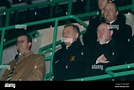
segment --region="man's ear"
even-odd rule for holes
[[[75,37],[78,38],[79,36],[79,34],[77,32]]]
[[[28,42],[28,43],[29,48],[32,44],[31,42]]]
[[[113,34],[113,30],[110,30],[111,37]]]
[[[120,12],[116,11],[116,15],[120,14],[118,13]]]

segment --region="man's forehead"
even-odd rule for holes
[[[72,27],[68,27],[64,28],[63,32],[69,31],[73,31],[73,29],[72,28],[74,27]]]
[[[98,29],[107,28],[108,30],[109,26],[110,25],[108,25],[104,23],[105,24],[100,24],[98,28]]]
[[[107,7],[107,8],[111,8],[111,5],[112,7],[115,7],[115,4],[110,2],[105,5],[105,7]],[[110,7],[109,7],[110,6]]]
[[[25,36],[20,36],[16,39],[27,39],[27,37]]]

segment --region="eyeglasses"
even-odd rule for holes
[[[17,43],[15,44],[23,43],[28,40],[20,40],[22,41],[17,41]]]

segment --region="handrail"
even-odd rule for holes
[[[66,16],[62,18],[63,17],[61,17],[57,19],[53,18],[54,19],[49,19],[45,20],[37,21],[29,23],[25,23],[25,25],[27,25],[31,26],[40,24],[49,22],[53,22],[55,20],[54,37],[57,33],[58,21],[61,20],[69,19],[66,17]],[[2,31],[0,46],[0,64],[2,60],[2,55],[4,42],[4,38],[5,32],[6,30],[14,28],[14,25],[12,26],[0,28],[0,31]],[[6,17],[6,21],[5,25],[8,26],[9,24],[9,20],[8,20],[10,15],[10,11],[11,7],[10,9],[6,9],[6,11],[5,11],[7,15]],[[75,19],[77,18],[78,20],[78,16],[80,19],[80,17],[84,17],[92,15],[89,13],[85,13],[87,14],[82,14],[76,15],[77,17]],[[120,9],[120,10],[127,9],[132,9],[133,12],[134,10],[134,6],[133,8],[134,4],[134,0],[131,2],[133,2],[132,5],[131,5],[128,7]],[[53,38],[53,42],[54,42],[52,45],[52,53],[54,53],[54,49],[55,49],[56,42],[55,38]],[[74,19],[75,16],[71,15],[69,17]],[[33,7],[29,5],[28,7],[28,5],[25,7],[29,8]],[[98,12],[94,12],[93,15],[96,15],[97,13]],[[86,24],[82,24],[86,27],[88,26]],[[1,13],[3,11],[1,10],[0,10]],[[69,0],[70,2],[73,0]],[[43,5],[42,3],[41,5]],[[18,9],[20,9],[19,7]],[[80,21],[82,21],[81,19]],[[51,59],[53,59],[52,57]],[[35,6],[36,8],[36,5]],[[23,7],[24,9],[24,6]],[[48,21],[49,20],[51,21]],[[79,23],[79,20],[78,21]]]
[[[72,11],[72,2],[74,1],[70,0],[55,0],[53,1],[48,1],[36,3],[32,4],[19,6],[10,8],[6,8],[5,10],[5,8],[0,10],[0,13],[5,13],[6,15],[5,26],[8,26],[9,25],[10,17],[10,12],[18,10],[22,10],[32,8],[43,6],[48,5],[59,3],[64,2],[68,2],[68,6],[67,15],[71,15]],[[96,12],[92,12],[81,14],[75,15],[80,18],[84,17],[91,16],[98,14],[98,11],[94,11]],[[134,10],[134,6],[133,8],[134,4],[134,0],[132,0],[132,5],[131,5],[120,7],[119,8],[120,11],[131,9],[133,12]]]
[[[26,5],[14,7],[4,9],[0,9],[0,13],[5,13],[6,14],[5,27],[5,28],[0,28],[1,29],[0,32],[2,30],[1,36],[0,47],[0,52],[1,50],[0,55],[0,65],[2,63],[2,59],[3,45],[7,44],[14,41],[14,39],[9,41],[10,42],[5,43],[4,41],[5,31],[10,29],[14,27],[15,26],[10,26],[9,25],[10,17],[10,13],[13,11],[20,10],[24,9],[22,10],[26,9],[38,7],[42,6],[55,4],[63,2],[68,2],[68,6],[67,13],[68,11],[67,15],[71,15],[72,10],[71,12],[72,8],[72,0],[57,0],[53,1],[49,1],[45,2],[47,1],[43,2],[37,3],[29,5]],[[9,27],[7,29],[6,26],[9,26]]]
[[[106,74],[94,76],[92,76],[80,78],[67,80],[68,81],[89,81],[100,80],[105,79],[118,77],[123,76],[130,75],[134,75],[134,63],[129,63],[131,64],[120,65],[108,67],[105,69],[106,73]],[[115,72],[114,75],[112,71],[115,70],[118,72]],[[120,71],[117,71],[118,70]]]
[[[77,21],[77,22],[81,22],[79,23],[81,24],[85,27],[87,27],[87,24],[82,21],[82,20],[75,16],[71,15],[67,16],[66,16],[55,18],[49,19],[37,21],[27,23],[21,24],[20,23],[20,27],[21,25],[30,26],[42,24],[44,23],[55,22],[54,30],[54,34],[53,37],[54,35],[53,42],[53,49],[55,47],[55,43],[56,39],[55,41],[56,38],[55,38],[57,34],[58,21],[60,20],[73,19]],[[3,50],[4,40],[5,31],[10,30],[15,28],[15,25],[11,25],[13,26],[9,26],[0,28],[0,31],[2,31],[1,39],[0,50],[1,51],[0,54],[0,65],[2,61],[2,54]],[[54,50],[52,50],[52,53],[54,53]]]
[[[81,14],[74,15],[79,18],[80,18],[93,16],[98,14],[100,12],[96,11],[92,11],[94,12],[90,12]],[[132,5],[125,6],[119,7],[119,11],[121,11],[131,9],[134,11],[132,8],[134,8],[133,5],[134,4],[133,2]],[[39,49],[39,54],[41,54],[41,50],[42,48],[42,52],[44,48],[44,50],[47,49],[48,46],[50,47],[51,46],[52,48],[52,44],[50,44],[50,45],[43,47],[41,47],[40,51]],[[82,31],[81,34],[82,34],[86,31]],[[132,1],[134,2],[134,0]],[[58,42],[59,42],[59,41],[58,40]]]
[[[4,68],[8,68],[8,64],[4,64],[0,65],[0,70]]]
[[[47,52],[51,52],[53,51],[49,49],[52,48],[52,44],[54,43],[51,43],[47,45],[40,48],[39,47],[38,53],[39,55],[43,55],[49,53]],[[47,56],[49,57],[44,57],[45,62],[46,61],[49,61],[51,57],[52,56]],[[59,41],[56,41],[56,46],[61,44],[61,40],[57,40]],[[85,31],[85,30],[84,30],[80,32],[80,36],[81,35],[86,32]],[[46,50],[46,52],[42,52],[45,50]],[[84,26],[87,27],[87,26],[88,25]]]
[[[99,75],[93,76],[89,76],[80,78],[65,80],[68,81],[90,81],[101,80],[105,79],[118,77],[123,76],[130,75],[134,75],[134,63],[130,63],[130,64],[121,65],[108,67],[105,69],[106,74]],[[50,72],[48,73],[47,73],[44,79],[45,80],[50,79],[51,80],[50,76],[51,77],[54,75],[52,74],[54,73]],[[112,70],[118,71],[114,73],[114,74],[109,71],[113,71]]]
[[[130,64],[121,65],[117,66],[109,67],[105,69],[105,72],[111,75],[112,76],[116,75],[115,74],[114,70],[115,71],[124,69],[125,71],[127,69],[134,68],[134,63],[132,63]]]
[[[87,17],[87,16],[93,16],[98,14],[98,11],[90,12],[90,13],[78,14],[78,15],[74,15],[80,18]],[[51,52],[50,48],[52,48],[52,44],[46,45],[46,46],[42,47],[39,49],[39,52],[38,52],[39,54],[44,54],[41,52],[45,50],[49,50]],[[128,5],[128,6],[119,7],[119,10],[122,11],[124,10],[132,9],[133,5]],[[52,71],[50,70],[50,72],[46,74],[45,78],[43,79],[45,80],[48,78],[52,75]],[[51,56],[46,57],[44,60],[48,61],[48,60],[51,60]],[[55,43],[58,45],[60,44],[60,40]],[[81,32],[82,35],[85,31],[83,31]],[[105,75],[107,77],[107,75]],[[44,53],[45,54],[46,52]],[[88,27],[86,26],[86,27]],[[48,47],[50,47],[48,48]],[[51,66],[50,66],[52,68]],[[134,1],[134,0],[133,0]],[[52,63],[52,62],[51,62]],[[50,64],[51,65],[51,64]],[[108,74],[109,75],[109,74]]]
[[[99,14],[99,11],[93,11],[91,12],[90,12],[79,14],[74,15],[80,18],[93,16]],[[119,7],[119,11],[122,11],[131,9],[132,13],[134,10],[134,0],[133,1],[132,5],[130,5]]]
[[[54,4],[54,3],[57,3],[60,2],[60,0],[57,1],[57,0],[54,2],[51,1],[51,2],[41,2],[41,3],[32,4],[32,6],[31,5],[25,5],[25,7],[23,6],[14,7],[11,9],[10,7],[9,9],[1,9],[0,12],[8,12],[13,10],[19,10],[19,9],[28,9],[28,8],[37,7],[41,5]],[[78,15],[76,15],[77,17],[82,18],[82,17],[89,17],[89,16],[92,16],[95,15],[99,13],[96,11],[95,12],[89,12],[90,13],[78,14]],[[123,10],[134,8],[133,5],[134,3],[132,3],[132,5],[124,6],[123,7],[119,7],[119,10],[122,11]],[[72,14],[70,13],[71,11],[70,10],[72,8],[72,0],[68,0],[69,1],[69,5],[68,6],[69,9],[68,9],[68,15]],[[6,17],[8,17],[8,13]],[[64,1],[64,0],[61,0],[61,1]],[[134,11],[134,9],[131,10]],[[134,2],[134,0],[133,1]],[[38,4],[40,4],[38,5]],[[66,0],[65,0],[66,1]],[[7,20],[6,20],[7,21]],[[6,24],[7,25],[7,24]],[[14,41],[14,40],[13,40]],[[9,42],[10,42],[10,41]]]
[[[57,37],[57,33],[58,23],[59,20],[74,19],[75,20],[85,27],[87,27],[87,24],[77,17],[72,15],[68,15],[70,16],[65,16],[57,18],[50,19],[38,21],[28,23],[20,24],[21,25],[31,26],[45,23],[51,22],[55,22],[54,30],[54,34],[53,37],[54,35],[53,40],[53,44],[51,44],[52,46],[52,53],[56,52],[55,51],[56,39],[55,37]],[[13,26],[9,26],[1,28],[0,27],[0,31],[2,31],[1,46],[2,47],[3,47],[3,42],[5,30],[9,30],[15,28],[15,25],[11,25]],[[1,61],[2,63],[2,52],[0,55]],[[50,56],[51,61],[53,60],[53,53],[51,57]],[[4,48],[0,48],[0,51],[3,51],[3,49]],[[52,72],[52,67],[51,67],[50,68],[50,72]],[[52,62],[51,63],[51,65],[49,66],[52,66]]]
[[[29,33],[28,34],[33,38],[35,38],[39,36],[39,32],[37,31],[33,31]],[[9,40],[6,42],[4,42],[4,46],[9,45],[11,43],[12,43],[16,41],[16,38]],[[34,35],[34,36],[33,37],[33,35]]]
[[[25,5],[14,7],[1,9],[0,12],[1,13],[5,13],[6,15],[5,26],[8,26],[10,21],[10,14],[12,11],[21,10],[32,8],[39,7],[47,5],[50,5],[59,3],[64,2],[68,2],[68,6],[67,15],[71,15],[72,10],[71,12],[72,8],[72,0],[55,0],[51,1],[48,1],[42,2],[31,4]]]
[[[42,47],[38,50],[38,54],[41,55],[43,55],[47,53],[48,52],[43,53],[44,50],[47,50],[49,52],[53,51],[49,49],[52,48],[52,43],[47,45],[43,47]],[[56,45],[59,45],[61,42],[61,40],[57,40],[59,41],[56,41]],[[46,59],[48,57],[45,57],[45,58],[46,62],[48,59]]]

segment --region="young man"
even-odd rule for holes
[[[10,68],[6,70],[1,79],[3,81],[42,81],[44,79],[45,71],[45,66],[44,57],[39,55],[35,54],[30,50],[32,45],[32,39],[30,35],[26,34],[22,34],[17,37],[17,43],[16,41],[18,54],[14,57],[16,58],[10,62],[9,65]]]

